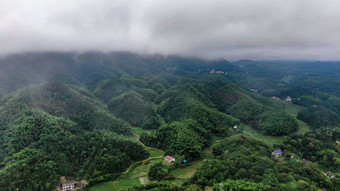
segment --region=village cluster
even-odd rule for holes
[[[208,73],[212,74],[227,75],[227,72],[219,70],[217,70],[209,68],[201,68],[203,69],[198,69],[198,72],[202,73],[205,72],[210,72]]]
[[[277,149],[273,151],[271,156],[273,157],[271,158],[287,157],[291,159],[295,158],[294,157],[293,155],[285,155],[281,149]],[[335,178],[335,176],[332,172],[328,171],[326,172],[322,171],[322,173],[326,176],[331,179],[334,178]],[[300,162],[301,162],[300,158],[298,158],[297,161]],[[302,161],[307,161],[303,159]],[[337,143],[339,142],[340,143],[338,140]]]

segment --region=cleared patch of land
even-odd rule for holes
[[[183,179],[188,179],[192,177],[196,172],[202,164],[203,162],[203,160],[197,160],[199,161],[195,161],[191,163],[190,162],[190,166],[183,168],[173,169],[175,170],[170,171],[170,174],[176,178]]]
[[[155,158],[155,157],[159,157],[163,156],[164,152],[161,151],[156,149],[149,149],[150,157]]]
[[[268,136],[261,133],[250,127],[249,125],[245,124],[241,124],[240,128],[244,128],[244,129],[243,133],[261,141],[265,142],[270,145],[278,144],[282,142],[283,141],[283,137],[281,136]],[[284,110],[291,115],[296,118],[297,115],[299,111],[300,111],[304,108],[302,107],[297,105],[286,103],[282,101],[279,101],[283,103]],[[297,119],[299,127],[298,131],[297,131],[293,134],[303,134],[307,132],[311,131],[310,127],[304,122],[300,120]]]
[[[298,120],[299,127],[298,131],[293,134],[304,134],[310,131],[311,131],[310,127],[304,122],[300,120]]]
[[[105,183],[98,184],[90,188],[90,191],[110,191],[115,190],[115,188],[112,182],[103,182]]]
[[[305,109],[301,106],[287,103],[285,103],[285,111],[290,114],[294,117],[296,118],[298,113],[303,109]],[[299,127],[298,131],[293,134],[303,134],[307,132],[311,131],[310,127],[304,122],[300,120],[297,119]]]
[[[256,139],[264,142],[270,145],[278,144],[282,142],[283,141],[283,137],[277,136],[279,137],[272,136],[268,136],[261,133],[252,128],[248,125],[244,124],[241,124],[241,129],[243,126],[244,130],[243,133]]]

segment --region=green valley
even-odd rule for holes
[[[235,62],[224,60],[207,60],[174,56],[140,55],[124,52],[101,53],[97,52],[74,53],[47,52],[34,54],[13,55],[0,59],[0,70],[4,75],[0,75],[0,190],[53,190],[61,186],[61,180],[65,177],[91,191],[125,190],[134,191],[150,190],[154,191],[163,190],[179,191],[210,190],[319,190],[324,189],[335,191],[340,189],[340,127],[339,88],[340,63],[304,62],[300,63],[240,60]],[[329,66],[322,71],[330,77],[322,78],[318,69],[325,64]]]

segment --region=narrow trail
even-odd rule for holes
[[[148,158],[140,161],[137,161],[131,164],[129,168],[124,172],[121,174],[123,175],[127,174],[130,170],[136,163],[140,163],[144,164],[146,161],[151,160],[151,157]]]
[[[150,147],[148,147],[145,145],[140,141],[140,137],[139,135],[135,135],[137,139],[135,140],[144,147],[151,150],[156,150],[162,152],[162,155],[158,157],[150,157],[146,159],[139,161],[135,161],[137,162],[132,163],[128,169],[121,174],[124,175],[128,173],[135,164],[140,163],[142,164],[140,165],[144,165],[147,162],[154,159],[161,159],[164,155],[164,151],[161,150],[156,148]]]
[[[156,150],[161,152],[163,153],[162,157],[164,155],[164,151],[157,148],[149,147],[143,144],[140,140],[140,136],[138,135],[135,136],[137,137],[136,141],[146,148],[153,150]],[[155,157],[150,157],[153,158]]]

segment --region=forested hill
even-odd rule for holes
[[[150,177],[151,183],[144,186],[132,185],[127,189],[136,190],[189,190],[202,190],[206,187],[213,188],[220,183],[231,189],[235,187],[251,187],[258,190],[316,190],[322,188],[333,190],[339,189],[339,178],[328,179],[321,171],[331,171],[339,174],[340,156],[336,142],[339,138],[340,110],[340,63],[303,62],[299,63],[283,62],[257,62],[246,60],[231,62],[222,59],[211,61],[194,58],[185,58],[176,56],[138,55],[124,52],[104,53],[95,52],[79,53],[66,53],[50,52],[10,55],[0,59],[0,190],[54,190],[59,183],[59,179],[62,175],[75,180],[87,180],[89,189],[98,183],[122,179],[122,173],[142,161],[153,159],[150,147],[160,149],[167,155],[175,156],[180,162],[172,167],[164,167],[161,163],[152,165],[144,176]],[[181,163],[184,159],[190,161],[199,161],[203,163],[194,173],[179,184],[173,185],[174,181],[179,179],[171,175],[172,168],[182,168]],[[279,147],[291,155],[309,161],[303,163],[291,161],[271,159],[271,151]],[[292,97],[292,104],[282,100],[288,96]],[[204,156],[207,150],[212,151],[210,157]],[[274,143],[267,140],[279,140]]]

